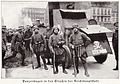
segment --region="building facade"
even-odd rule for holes
[[[91,2],[91,7],[93,16],[93,20],[94,18],[98,23],[99,24],[111,23],[112,9],[110,6],[110,3],[108,2]]]
[[[119,11],[118,13],[119,9],[118,6],[119,8],[119,2],[113,2],[111,5],[112,9],[112,13],[111,22],[112,23],[118,22],[119,18],[118,19]]]
[[[114,10],[112,12],[112,18],[111,23],[119,22],[118,21],[118,11]]]
[[[48,12],[46,8],[24,8],[20,11],[22,12],[22,17],[26,17],[30,18],[33,23],[36,19],[39,19],[41,23],[48,24]]]
[[[107,27],[107,26],[112,24],[113,23],[118,21],[118,4],[120,3],[116,2],[91,2],[85,1],[87,2],[49,2],[49,11],[50,9],[49,13],[49,17],[51,21],[50,22],[53,27],[53,10],[56,9],[66,9],[81,10],[90,10],[89,13],[90,17],[89,15],[90,19],[89,17],[88,20],[91,19],[95,19],[98,23],[99,25],[103,25]]]

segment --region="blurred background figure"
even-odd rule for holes
[[[8,43],[11,43],[12,38],[14,34],[14,31],[11,29],[8,30],[7,39]]]
[[[118,57],[119,59],[118,54],[118,22],[114,23],[115,28],[115,32],[113,34],[112,42],[113,48],[115,55],[116,63],[116,67],[112,70],[118,70],[118,60],[119,62]]]
[[[27,25],[25,29],[26,29],[24,35],[25,46],[26,50],[30,51],[30,44],[32,36],[33,33],[30,25]]]
[[[48,60],[47,64],[50,65],[52,64],[50,60],[52,57],[51,53],[50,52],[49,46],[48,45],[49,39],[52,34],[53,33],[51,28],[50,28],[48,24],[46,27],[46,31],[42,34],[45,36],[46,44],[46,49],[45,54],[47,58],[47,62]]]
[[[16,35],[15,33],[12,39],[11,45],[11,49],[13,52],[12,56],[10,58],[14,57],[18,54],[16,53],[20,53],[22,55],[21,60],[22,58],[22,63],[21,64],[22,66],[26,66],[25,61],[25,53],[24,42],[23,44],[24,40],[23,37],[23,33],[22,29],[25,28],[23,26],[19,26],[17,30]]]
[[[43,22],[42,24],[40,20],[41,19],[36,19],[35,23],[33,24],[36,25],[38,26],[36,27],[45,27]]]
[[[7,50],[7,46],[6,45],[7,41],[6,34],[6,26],[4,25],[2,25],[2,68],[4,68],[4,63],[5,65],[4,60],[5,54]]]

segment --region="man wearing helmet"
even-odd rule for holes
[[[34,31],[34,35],[32,37],[32,42],[31,42],[33,50],[37,57],[38,66],[35,68],[37,68],[41,67],[40,60],[40,55],[42,59],[44,64],[44,69],[47,70],[48,70],[48,66],[47,68],[45,58],[44,52],[46,48],[46,44],[45,46],[46,42],[45,44],[45,39],[43,35],[39,32],[39,28],[37,26]]]
[[[13,52],[12,57],[14,57],[18,54],[16,53],[20,53],[22,56],[22,61],[21,65],[23,66],[27,65],[25,63],[25,51],[24,42],[23,33],[22,29],[25,27],[22,26],[18,26],[20,27],[16,30],[18,31],[13,37],[11,43],[11,48]]]
[[[85,47],[90,43],[90,39],[87,35],[83,33],[78,30],[78,26],[79,25],[75,24],[73,26],[73,31],[74,31],[72,35],[70,36],[69,41],[69,45],[72,49],[73,50],[75,51],[75,62],[77,73],[79,73],[78,67],[79,65],[79,56],[81,60],[85,70],[85,74],[88,78],[89,77],[88,70],[87,72],[86,59],[87,55],[86,54]],[[74,72],[73,74],[75,74]]]
[[[53,33],[50,37],[49,42],[49,47],[51,51],[55,56],[55,60],[53,61],[55,64],[56,71],[53,73],[56,74],[58,73],[58,66],[61,62],[62,65],[63,71],[63,73],[67,74],[67,71],[65,69],[65,51],[63,47],[62,47],[65,42],[63,36],[58,33],[59,32],[59,28],[56,26],[54,26],[53,29]]]

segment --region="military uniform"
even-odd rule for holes
[[[118,70],[118,62],[119,64],[118,60],[119,62],[118,57],[118,30],[117,28],[113,34],[112,43],[115,54],[116,64],[116,68],[113,70]]]
[[[48,62],[47,64],[50,64],[50,60],[48,59],[52,58],[48,44],[50,36],[52,35],[52,30],[50,29],[46,29],[46,31],[42,34],[45,36],[46,44],[46,48],[45,55],[47,56]]]
[[[69,45],[70,47],[74,46],[75,54],[75,61],[77,72],[79,73],[78,68],[79,56],[83,64],[87,63],[86,62],[86,57],[87,57],[86,53],[85,46],[88,46],[86,45],[90,42],[90,38],[86,35],[83,33],[78,31],[78,33],[76,34],[72,34],[69,39]],[[73,53],[72,52],[72,54],[73,54]]]
[[[24,36],[25,46],[26,50],[30,50],[30,45],[31,39],[33,32],[32,33],[31,29],[27,29],[29,30],[25,31]]]
[[[42,34],[41,35],[38,31],[38,33],[35,33],[32,37],[32,42],[31,42],[33,50],[37,57],[38,67],[35,68],[41,67],[40,60],[40,54],[42,59],[43,60],[44,66],[44,67],[47,71],[48,67],[47,69],[45,58],[44,51],[46,47],[45,44],[45,39]]]
[[[25,56],[25,48],[23,44],[24,40],[23,36],[23,32],[19,33],[21,32],[18,32],[13,36],[11,44],[11,48],[13,52],[13,55],[11,56],[15,57],[17,53],[20,53],[22,56],[22,64],[24,67],[25,63],[24,64]]]
[[[7,48],[6,44],[7,42],[6,36],[6,32],[2,31],[2,67],[4,67],[4,63],[5,65],[4,60],[4,59]]]
[[[58,66],[61,62],[62,63],[63,71],[63,73],[67,74],[67,72],[65,70],[65,51],[63,47],[62,46],[65,42],[63,37],[61,37],[63,36],[58,34],[56,35],[57,34],[52,34],[50,37],[49,41],[49,45],[50,49],[52,52],[53,53],[55,53],[55,61],[56,73],[58,73]]]

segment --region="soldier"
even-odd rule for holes
[[[41,19],[36,19],[35,24],[36,25],[38,26],[36,27],[45,27],[43,22],[42,24],[40,20]]]
[[[46,30],[43,35],[45,36],[46,44],[46,50],[45,55],[48,55],[46,56],[48,61],[47,64],[50,65],[51,64],[50,59],[51,57],[52,59],[51,55],[50,50],[48,45],[49,39],[52,34],[52,30],[48,25],[46,29]]]
[[[50,37],[49,42],[49,47],[52,53],[54,54],[55,58],[53,62],[54,62],[53,65],[55,65],[56,71],[54,71],[54,74],[57,74],[58,72],[58,66],[61,62],[62,63],[63,73],[67,74],[67,71],[65,69],[65,51],[63,47],[62,46],[65,42],[63,38],[59,33],[58,35],[59,29],[58,27],[54,27],[53,29],[53,33]]]
[[[113,26],[117,27],[115,28],[115,32],[113,34],[112,43],[115,55],[116,63],[116,68],[112,69],[114,70],[118,70],[118,62],[119,64],[118,60],[119,62],[118,57],[118,22],[117,22],[113,24],[115,25]]]
[[[11,43],[12,38],[14,34],[13,35],[13,30],[11,28],[8,32],[7,39],[8,43]]]
[[[25,46],[26,50],[30,51],[30,45],[31,39],[33,32],[31,30],[31,26],[27,25],[26,30],[24,34],[24,36]]]
[[[12,57],[14,57],[18,54],[16,53],[20,53],[22,56],[22,61],[21,65],[24,66],[26,66],[25,61],[24,63],[25,57],[25,52],[24,41],[23,34],[22,30],[23,26],[19,26],[18,30],[17,31],[19,32],[15,33],[15,34],[12,39],[11,46],[11,48],[13,52]]]
[[[47,70],[49,69],[47,68],[46,64],[44,52],[46,49],[45,43],[45,39],[42,34],[39,33],[39,28],[35,28],[35,30],[33,31],[35,31],[33,36],[32,37],[32,42],[31,42],[33,50],[37,57],[38,66],[35,68],[37,68],[41,67],[40,60],[40,54],[43,61],[44,65],[44,69]]]
[[[2,27],[2,68],[4,68],[4,63],[5,65],[4,60],[5,54],[7,49],[6,42],[7,44],[6,33],[6,26],[4,24]]]
[[[77,73],[79,73],[78,67],[79,65],[79,56],[81,60],[85,70],[85,74],[88,78],[89,76],[87,69],[86,60],[87,54],[86,56],[85,46],[87,46],[90,41],[90,38],[86,35],[78,30],[78,25],[73,25],[74,30],[73,28],[74,33],[70,36],[69,41],[69,45],[74,51],[75,49],[75,62]],[[74,72],[73,75],[75,74]]]

